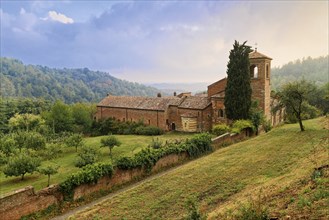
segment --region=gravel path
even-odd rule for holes
[[[91,207],[99,203],[101,203],[120,194],[120,193],[128,191],[144,183],[160,177],[179,168],[179,167],[183,165],[179,165],[175,167],[174,167],[154,175],[148,177],[138,182],[134,183],[116,191],[98,199],[92,202],[78,207],[67,212],[62,214],[62,215],[52,218],[52,220],[62,220],[66,219],[72,215],[73,215],[76,213]],[[185,165],[191,162],[190,160],[189,162],[182,164]]]

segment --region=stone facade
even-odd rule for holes
[[[208,86],[207,97],[191,96],[191,93],[182,93],[176,96],[176,94],[172,97],[156,97],[152,98],[138,97],[121,97],[109,95],[98,104],[97,109],[96,119],[99,120],[113,117],[121,121],[138,121],[142,120],[145,124],[155,126],[167,131],[172,130],[191,132],[209,131],[214,124],[223,123],[228,123],[225,113],[224,101],[227,78],[224,78]],[[272,125],[276,125],[283,120],[282,113],[271,114],[271,104],[274,102],[270,95],[271,91],[271,85],[270,81],[271,73],[271,58],[256,51],[249,53],[251,82],[252,92],[252,99],[258,101],[260,109],[262,109],[267,120],[272,120]]]

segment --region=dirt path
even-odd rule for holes
[[[189,162],[182,164],[159,173],[148,177],[138,182],[134,183],[116,191],[98,199],[92,202],[78,207],[74,209],[62,214],[62,215],[52,218],[52,220],[62,220],[66,219],[72,215],[73,215],[78,212],[84,210],[93,206],[99,203],[101,203],[120,194],[120,193],[128,191],[144,183],[160,177],[169,173],[181,167],[182,166],[187,164],[191,162],[190,160]]]

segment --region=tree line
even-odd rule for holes
[[[52,101],[61,100],[66,103],[85,102],[98,102],[109,93],[113,95],[142,96],[156,96],[160,91],[154,88],[140,84],[118,79],[105,72],[96,71],[92,71],[87,68],[73,69],[60,69],[37,65],[25,65],[20,61],[16,59],[1,57],[0,72],[1,70],[1,87],[0,92],[2,97],[16,97],[37,98],[41,98]]]
[[[276,67],[271,69],[271,85],[273,90],[278,90],[285,84],[289,82],[299,81],[303,80],[303,79],[307,81],[312,82],[317,86],[322,86],[327,83],[328,83],[329,55],[323,56],[317,58],[313,58],[309,57],[290,62],[280,67]]]

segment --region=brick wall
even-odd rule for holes
[[[149,125],[156,126],[164,130],[168,130],[166,123],[165,111],[155,110],[148,110],[132,109],[124,108],[102,107],[97,107],[97,111],[96,116],[97,120],[104,119],[106,119],[110,117],[113,117],[121,121],[126,121],[139,122],[137,121],[143,120],[145,125]]]
[[[222,135],[212,139],[212,143],[213,147],[218,148],[238,142],[243,140],[251,136],[251,134],[247,129],[243,129],[239,134],[232,133],[234,134],[226,133]]]
[[[59,191],[58,185],[53,185],[35,193],[33,187],[29,186],[23,189],[17,191],[0,199],[0,215],[2,220],[11,220],[18,219],[22,216],[30,214],[44,209],[54,204],[58,204],[63,198],[62,194]]]
[[[197,118],[197,131],[209,131],[212,127],[212,108],[210,104],[206,109],[201,110],[197,109],[191,109],[179,108],[175,108],[174,112],[175,111],[177,112],[176,115],[172,114],[173,118],[170,119],[175,123],[176,126],[176,130],[181,131],[183,131],[183,127],[181,117],[181,115],[192,114],[190,115],[195,115]]]
[[[208,97],[211,97],[213,95],[217,94],[217,93],[225,90],[227,82],[227,78],[224,78],[208,86]]]
[[[271,119],[270,104],[270,100],[271,102],[270,95],[271,90],[270,85],[270,75],[271,77],[270,68],[271,68],[270,63],[271,65],[270,60],[260,59],[251,59],[250,62],[251,65],[256,65],[258,69],[258,74],[257,78],[252,78],[251,80],[252,94],[252,99],[258,100],[260,108],[262,109],[267,119]],[[268,65],[267,70],[266,69],[266,65],[267,67]],[[268,71],[268,73],[265,72]]]

